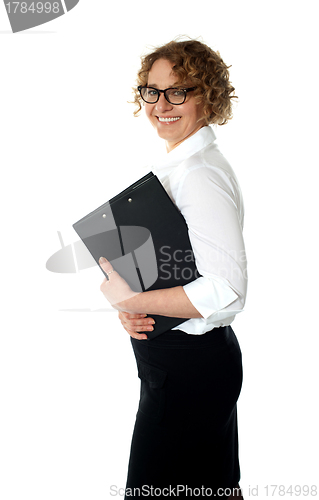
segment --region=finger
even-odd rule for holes
[[[129,325],[125,326],[123,325],[125,328],[131,330],[129,331],[140,332],[150,332],[154,330],[155,329],[151,326],[139,326]]]
[[[119,319],[122,321],[129,323],[131,322],[135,324],[155,324],[155,322],[153,318],[149,317],[145,314],[133,314],[123,311],[119,311],[118,314]],[[132,321],[135,320],[137,321]]]
[[[119,311],[119,317],[124,317],[128,319],[133,319],[146,318],[147,316],[147,314],[145,314],[129,313],[125,311]]]
[[[130,325],[135,327],[138,326],[145,326],[145,327],[156,324],[155,323],[155,321],[151,318],[138,319],[134,319],[128,320],[124,318],[122,320],[120,317],[121,322],[126,325]]]
[[[103,271],[107,274],[109,274],[113,272],[114,271],[112,266],[108,260],[104,257],[100,257],[99,259],[99,263]]]
[[[155,322],[152,318],[148,318],[140,320],[127,320],[120,318],[121,323],[124,327],[134,331],[153,331],[154,329],[152,325],[156,324],[155,323]]]
[[[129,323],[121,322],[124,329],[136,332],[149,332],[154,330],[154,327],[151,325],[136,325]]]
[[[141,334],[128,330],[126,330],[132,338],[139,340],[147,340],[148,338],[146,334]]]

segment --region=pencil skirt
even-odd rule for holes
[[[162,497],[175,496],[179,487],[178,497],[189,497],[192,490],[197,498],[206,498],[219,489],[218,498],[228,498],[220,495],[222,489],[235,487],[241,479],[238,454],[237,409],[236,405],[242,386],[242,360],[241,351],[236,337],[231,327],[227,326],[214,329],[202,335],[190,335],[178,330],[171,330],[150,341],[131,340],[136,359],[141,386],[139,404],[132,439],[126,488],[126,499],[151,494],[151,488],[155,488],[158,497],[163,490]],[[199,490],[206,493],[198,496]]]

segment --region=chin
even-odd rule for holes
[[[181,140],[178,136],[176,139],[176,135],[173,134],[168,131],[162,130],[164,129],[157,128],[157,133],[160,138],[167,141],[172,142],[177,142],[180,140]]]

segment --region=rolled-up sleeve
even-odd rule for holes
[[[226,283],[219,282],[217,279],[212,280],[212,279],[201,277],[183,287],[186,294],[189,299],[194,306],[200,313],[205,320],[218,311],[222,310],[230,304],[237,300],[238,296]]]

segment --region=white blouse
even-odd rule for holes
[[[197,269],[201,277],[184,286],[185,292],[194,306],[204,318],[195,318],[186,321],[176,328],[190,334],[202,334],[216,327],[230,325],[236,316],[244,307],[247,288],[247,278],[246,257],[242,231],[243,227],[244,211],[242,196],[238,182],[232,168],[217,147],[215,135],[211,127],[205,126],[174,149],[153,165],[152,170],[156,174],[171,198],[183,215],[187,223]]]

